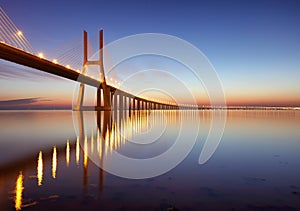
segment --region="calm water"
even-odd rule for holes
[[[128,112],[113,114],[89,112],[77,113],[70,111],[0,111],[0,210],[178,210],[300,210],[300,112],[294,111],[227,111],[227,121],[223,137],[212,157],[203,165],[198,164],[199,156],[210,128],[212,111],[166,111]],[[120,162],[116,164],[113,157],[115,152],[137,159],[151,158],[161,154],[174,145],[177,137],[181,136],[187,145],[192,143],[194,133],[198,134],[194,148],[181,163],[163,175],[145,179],[127,179],[113,175],[98,167],[99,163],[107,168],[111,166],[126,170],[127,166]]]

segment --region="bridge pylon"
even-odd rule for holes
[[[111,99],[110,88],[107,86],[105,76],[103,60],[103,30],[102,28],[99,32],[99,58],[98,60],[94,60],[92,61],[88,60],[88,38],[87,33],[84,29],[84,48],[83,67],[82,74],[85,75],[87,71],[87,67],[90,66],[99,66],[100,72],[100,80],[101,84],[100,85],[97,89],[97,105],[92,107],[84,106],[83,105],[85,86],[84,82],[80,84],[77,102],[76,107],[75,105],[74,110],[111,110]],[[101,94],[103,94],[103,105],[101,105]]]

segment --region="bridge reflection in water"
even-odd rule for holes
[[[200,115],[197,111],[185,111],[171,110],[153,111],[149,110],[141,111],[120,111],[116,112],[112,111],[73,111],[73,120],[77,121],[78,136],[74,140],[68,139],[62,146],[52,146],[51,152],[40,150],[36,159],[36,176],[30,176],[30,178],[36,178],[36,182],[37,186],[42,188],[44,184],[44,177],[48,177],[45,172],[51,172],[52,181],[54,184],[59,175],[60,169],[72,167],[74,165],[78,167],[82,162],[83,172],[83,195],[88,197],[88,188],[89,180],[88,172],[90,160],[89,157],[97,155],[101,163],[105,156],[105,160],[109,160],[109,157],[114,150],[119,150],[126,145],[127,142],[138,142],[143,134],[146,134],[157,126],[161,127],[170,124],[178,125],[182,118],[195,119]],[[23,199],[23,191],[27,189],[23,182],[24,178],[21,170],[16,180],[15,192],[15,209],[20,210],[25,207],[37,205],[37,201],[27,199]],[[105,170],[98,168],[99,173],[98,180],[98,188],[100,192],[103,189]],[[182,115],[183,112],[187,114]],[[95,119],[95,121],[90,120]]]

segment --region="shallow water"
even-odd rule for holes
[[[228,111],[226,125],[223,136],[211,158],[201,166],[198,161],[212,122],[213,111],[205,110],[203,111],[152,111],[109,113],[84,112],[80,113],[69,111],[0,111],[0,210],[170,210],[300,210],[300,111]],[[177,166],[160,175],[159,168],[165,163],[172,163],[185,148],[180,149],[177,153],[148,165],[130,167],[130,163],[117,159],[116,153],[138,160],[157,157],[180,142],[193,147]],[[146,179],[133,179],[123,178],[120,174],[132,176],[143,175]],[[160,176],[151,177],[152,170]],[[113,175],[116,171],[119,176]]]

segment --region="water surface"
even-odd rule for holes
[[[300,210],[300,113],[296,111],[227,111],[227,122],[223,137],[213,156],[203,165],[198,165],[199,156],[209,130],[213,111],[159,111],[125,112],[106,115],[103,111],[98,117],[96,112],[75,113],[71,111],[0,111],[0,210],[104,210],[271,210]],[[138,180],[122,178],[111,174],[98,167],[95,163],[95,157],[109,166],[111,157],[115,151],[133,158],[143,159],[157,156],[172,147],[180,133],[186,140],[187,144],[191,142],[191,134],[195,131],[195,127],[199,129],[196,142],[192,150],[180,164],[163,175],[151,178]],[[188,129],[181,130],[182,126]]]

